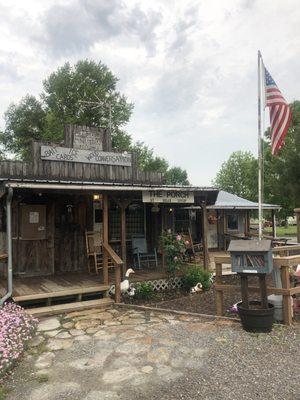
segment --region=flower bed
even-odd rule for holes
[[[0,379],[10,369],[22,354],[28,341],[33,338],[38,322],[38,320],[27,314],[23,308],[13,303],[6,303],[0,310]]]

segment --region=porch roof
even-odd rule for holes
[[[214,205],[212,206],[208,206],[208,208],[213,209],[229,209],[233,208],[238,209],[251,209],[255,210],[258,209],[258,203],[242,198],[238,196],[225,191],[220,190],[218,194],[217,199]],[[263,209],[278,210],[282,207],[278,205],[264,203],[263,205]]]
[[[207,209],[213,209],[211,210],[222,209],[226,209],[249,210],[258,210],[258,203],[242,198],[238,196],[225,191],[220,190],[217,197],[215,204],[207,206]],[[281,206],[277,205],[264,203],[263,205],[263,209],[268,210],[280,210]],[[192,209],[198,207],[192,206],[187,208]]]
[[[217,195],[218,189],[213,187],[186,186],[174,185],[142,184],[137,184],[126,182],[106,182],[92,181],[60,180],[25,179],[8,179],[0,178],[0,182],[2,181],[4,187],[9,187],[19,189],[56,190],[60,189],[69,190],[77,190],[86,191],[90,190],[95,191],[144,191],[148,190],[167,191],[178,191],[201,192],[215,192]]]

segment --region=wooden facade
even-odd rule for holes
[[[130,165],[107,165],[97,161],[87,162],[72,160],[65,161],[44,159],[42,149],[43,143],[33,142],[32,147],[32,160],[28,162],[0,161],[0,179],[1,183],[0,200],[0,245],[3,253],[6,249],[6,195],[9,190],[13,191],[12,204],[12,267],[14,276],[22,279],[81,273],[87,273],[87,254],[85,246],[85,231],[101,230],[103,245],[103,270],[100,278],[103,285],[108,285],[108,258],[115,266],[115,280],[119,282],[122,268],[123,274],[132,261],[131,237],[135,234],[145,235],[149,249],[159,248],[159,237],[164,229],[171,229],[174,233],[178,232],[180,223],[177,217],[186,205],[185,201],[191,201],[200,207],[195,220],[194,236],[200,239],[205,238],[206,224],[202,221],[206,204],[214,204],[218,191],[211,188],[164,186],[161,174],[140,171],[137,166],[136,155],[132,153]],[[88,152],[98,156],[112,151],[110,138],[107,131],[93,128],[67,126],[65,132],[64,151],[58,154],[76,153],[80,157]],[[75,135],[80,132],[79,149],[75,146]],[[85,144],[85,131],[93,139]],[[190,223],[182,219],[181,231]],[[100,147],[94,151],[88,144],[93,143]],[[116,299],[120,298],[117,284]],[[152,200],[157,194],[158,200]]]

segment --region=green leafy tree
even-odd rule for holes
[[[0,142],[6,151],[13,153],[20,157],[22,159],[27,157],[30,144],[32,140],[38,140],[42,138],[45,130],[46,118],[46,113],[43,108],[42,103],[33,96],[28,95],[22,99],[18,105],[12,104],[10,105],[4,115],[6,126],[5,131],[0,133]]]
[[[111,116],[112,145],[114,149],[121,151],[135,151],[138,155],[138,164],[141,170],[159,172],[166,174],[169,170],[168,162],[163,158],[154,155],[154,151],[142,142],[133,143],[131,135],[124,131],[124,127],[129,120],[133,109],[133,104],[128,102],[125,96],[119,93],[116,88],[118,80],[104,64],[88,60],[82,60],[71,66],[68,62],[55,71],[43,82],[43,90],[39,99],[30,95],[25,96],[18,104],[11,104],[5,113],[5,130],[0,133],[0,146],[7,152],[14,155],[18,158],[25,160],[30,158],[30,147],[32,140],[39,140],[60,143],[63,139],[64,124],[72,124],[108,127]],[[183,184],[184,170],[181,175],[177,173],[177,180],[173,177],[174,183]],[[100,107],[85,102],[100,102],[104,105]]]
[[[189,182],[186,170],[181,169],[183,168],[177,167],[173,167],[168,169],[164,176],[165,182],[167,184],[174,185],[178,184],[179,185],[189,185]]]
[[[285,140],[285,144],[276,157],[271,155],[270,138],[270,131],[268,130],[265,135],[265,163],[264,161],[265,182],[264,186],[265,200],[268,202],[278,204],[282,206],[281,216],[286,217],[293,214],[293,209],[300,206],[300,101],[295,101],[290,105],[292,112],[292,119],[290,127]]]
[[[285,144],[275,157],[271,155],[270,136],[270,130],[265,131],[264,148],[264,201],[273,204],[277,204],[281,206],[280,216],[284,218],[293,214],[293,209],[300,206],[300,101],[295,101],[290,105],[292,112],[292,119],[290,127],[285,140]],[[251,153],[238,151],[231,154],[228,160],[223,164],[214,181],[214,184],[222,189],[251,200],[257,201],[257,161]]]
[[[214,185],[221,189],[250,200],[257,201],[257,159],[249,152],[237,151],[232,153],[227,161],[223,163],[213,182]]]

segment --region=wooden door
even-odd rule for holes
[[[40,240],[29,240],[22,238],[21,233],[22,208],[18,201],[14,201],[12,207],[12,220],[13,264],[13,273],[16,275],[28,276],[49,275],[54,273],[54,203],[49,201],[46,205],[46,228],[45,238]],[[34,198],[33,201],[25,204],[31,204],[34,210]]]

